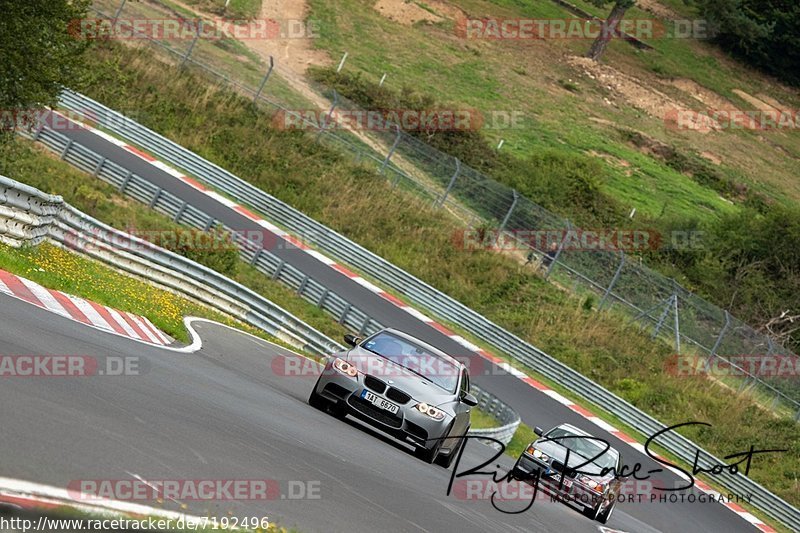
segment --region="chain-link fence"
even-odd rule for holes
[[[223,81],[269,111],[282,113],[311,131],[313,140],[343,149],[361,163],[374,167],[398,189],[412,192],[429,200],[433,209],[445,209],[468,227],[488,230],[513,240],[522,232],[555,232],[574,229],[569,222],[502,184],[394,126],[360,130],[340,128],[330,119],[337,110],[360,111],[359,106],[331,90],[300,79],[271,58],[266,63],[231,38],[204,39],[197,30],[194,37],[181,40],[161,38],[151,32],[137,33],[133,20],[183,16],[187,27],[192,28],[194,14],[154,1],[145,3],[122,0],[94,0],[95,14],[112,21],[165,54],[180,68],[198,68]],[[621,252],[576,250],[565,246],[566,236],[555,249],[544,249],[539,240],[517,239],[520,259],[537,259],[546,277],[579,293],[595,293],[600,310],[621,313],[675,347],[676,352],[701,356],[709,366],[717,358],[725,362],[725,372],[719,381],[740,393],[748,392],[763,405],[800,419],[800,389],[796,375],[774,372],[774,356],[795,356],[765,335],[659,273]],[[319,120],[311,120],[302,110],[314,110]]]

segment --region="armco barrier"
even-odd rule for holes
[[[453,323],[547,377],[561,384],[580,397],[611,413],[628,425],[647,435],[652,435],[666,428],[662,423],[594,382],[452,298],[362,247],[229,172],[162,136],[87,97],[71,91],[64,91],[60,99],[61,105],[77,113],[92,113],[93,119],[128,141],[141,147],[166,162],[183,169],[244,204],[252,206],[274,222],[282,225],[291,232],[302,234],[305,240],[326,253],[355,267],[387,286],[396,290],[418,305]],[[753,495],[752,503],[783,524],[795,530],[800,530],[800,511],[746,476],[725,472],[714,478],[729,490]],[[667,432],[657,442],[688,464],[694,464],[696,452],[698,466],[710,468],[723,462],[675,432]]]
[[[63,201],[61,197],[48,194],[0,175],[0,240],[10,246],[35,245],[48,238],[54,243],[194,300],[263,330],[292,345],[314,354],[324,355],[343,350],[342,346],[260,295],[218,273],[181,256],[155,246],[148,242],[115,229],[81,212]],[[496,396],[475,387],[475,392],[479,400],[479,407],[502,423],[498,428],[476,429],[472,434],[492,437],[506,443],[511,439],[519,423],[519,416]],[[17,229],[18,224],[35,229]],[[357,324],[363,329],[364,320]],[[319,295],[324,298],[324,288]],[[189,206],[183,205],[184,213]]]

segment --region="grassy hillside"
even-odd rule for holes
[[[714,428],[686,431],[687,435],[720,456],[753,444],[792,449],[788,455],[759,458],[751,476],[789,500],[798,503],[798,475],[800,471],[800,427],[789,419],[772,418],[746,396],[731,404],[729,390],[706,380],[686,380],[665,375],[663,368],[670,349],[613,314],[593,312],[593,301],[570,295],[541,279],[534,271],[505,256],[486,252],[469,252],[454,246],[451,236],[460,223],[413,195],[392,190],[382,176],[313,141],[302,132],[273,130],[270,116],[255,112],[252,102],[187,70],[179,75],[164,68],[148,50],[130,50],[118,45],[95,46],[88,59],[95,75],[83,89],[94,98],[121,111],[133,113],[142,122],[312,216],[442,290],[543,349],[667,423],[683,422],[689,417],[707,420]]]

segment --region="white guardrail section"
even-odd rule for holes
[[[0,242],[15,247],[36,245],[45,240],[103,263],[111,267],[239,319],[307,352],[324,355],[343,350],[342,346],[270,301],[220,274],[186,258],[163,249],[136,237],[117,230],[81,212],[65,202],[60,196],[51,195],[0,175]],[[501,427],[473,430],[470,434],[492,437],[506,443],[510,441],[520,422],[520,417],[508,406],[492,394],[475,387],[474,392],[479,400],[479,408],[500,422]]]
[[[647,435],[653,435],[667,428],[664,424],[510,332],[459,302],[297,210],[200,156],[109,108],[83,95],[67,90],[61,94],[60,105],[79,114],[91,114],[93,120],[113,133],[146,150],[165,162],[182,169],[242,203],[251,206],[271,220],[298,234],[324,252],[352,266],[405,296],[414,303],[453,323],[548,378],[564,386],[583,399],[614,415],[624,423]],[[727,470],[713,479],[736,494],[752,494],[752,503],[772,517],[794,531],[800,531],[800,510],[740,473],[730,474]],[[688,464],[694,464],[697,453],[697,465],[706,468],[725,463],[683,436],[671,431],[660,436],[658,443]]]

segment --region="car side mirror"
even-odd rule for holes
[[[534,433],[538,436],[542,436],[544,432],[543,431],[541,427],[537,426],[535,426],[534,429]]]
[[[478,405],[478,401],[477,399],[473,394],[469,393],[464,393],[461,399],[462,402],[467,405],[473,407]]]
[[[345,334],[344,337],[344,342],[350,346],[353,347],[357,346],[358,344],[361,340],[360,338],[354,335],[350,334]]]

